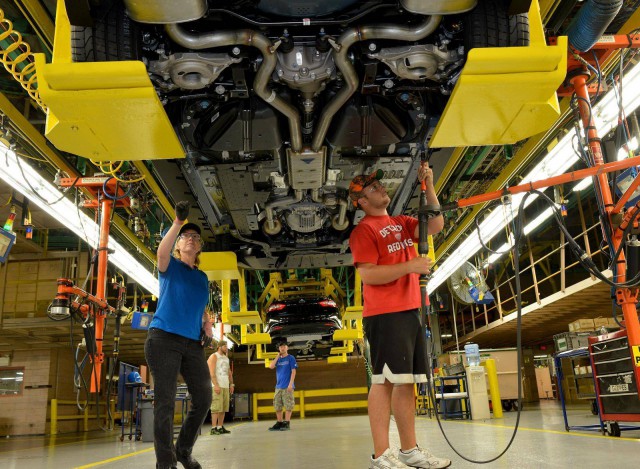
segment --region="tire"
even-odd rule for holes
[[[528,14],[520,14],[509,16],[507,13],[510,0],[479,0],[477,6],[465,16],[463,21],[464,33],[464,46],[466,51],[475,48],[529,46],[529,23]]]
[[[513,404],[511,400],[502,400],[502,404],[503,410],[507,412],[512,410]]]
[[[141,56],[141,45],[138,32],[138,25],[127,16],[122,1],[110,2],[105,6],[97,8],[94,13],[94,23],[93,27],[71,26],[71,35],[72,55],[74,62],[94,62],[139,60]]]
[[[621,431],[618,423],[616,422],[607,422],[605,427],[610,436],[616,437],[620,437],[621,435]]]

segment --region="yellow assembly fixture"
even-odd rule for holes
[[[47,113],[47,108],[42,101],[38,90],[35,64],[29,44],[24,41],[20,32],[12,28],[13,24],[10,20],[6,18],[4,11],[0,8],[0,60],[6,69],[20,84],[27,92],[32,99]]]

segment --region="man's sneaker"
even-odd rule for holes
[[[269,427],[269,431],[279,431],[281,428],[283,424],[283,422],[275,422],[277,423],[272,426],[273,427]]]
[[[219,433],[222,434],[227,434],[232,433],[223,426],[219,429]]]
[[[409,467],[403,463],[397,458],[392,450],[389,447],[384,453],[377,458],[371,458],[370,463],[370,469],[406,469]]]
[[[290,422],[288,421],[283,421],[281,427],[278,429],[281,431],[286,431],[290,430]]]
[[[217,435],[221,434],[220,430],[217,428],[213,427],[212,429],[211,427],[210,435]]]
[[[415,448],[408,452],[399,451],[398,458],[401,462],[408,466],[416,468],[432,468],[437,469],[450,467],[451,463],[450,459],[438,458],[433,455],[427,450],[416,446]]]

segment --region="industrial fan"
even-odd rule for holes
[[[471,262],[465,262],[462,266],[451,275],[448,280],[448,286],[451,291],[459,302],[466,304],[488,304],[493,302],[494,298],[490,292],[484,278],[478,269]]]

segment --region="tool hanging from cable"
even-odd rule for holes
[[[93,367],[91,382],[91,392],[99,393],[101,386],[101,368],[104,361],[103,346],[103,340],[106,317],[116,315],[118,324],[120,309],[124,307],[121,290],[119,295],[117,308],[110,306],[106,300],[107,266],[109,249],[108,245],[112,211],[117,207],[129,207],[128,191],[124,192],[115,179],[105,176],[86,178],[62,178],[59,183],[64,187],[84,187],[94,194],[95,199],[83,202],[83,206],[87,208],[100,209],[100,223],[99,246],[97,250],[98,261],[97,272],[96,293],[93,295],[74,285],[71,279],[58,279],[58,292],[50,307],[49,316],[53,319],[61,320],[70,317],[70,307],[79,312],[84,319],[83,326],[87,350],[90,356]],[[117,355],[119,340],[119,335],[116,340],[115,349]],[[119,323],[115,328],[119,332]]]
[[[418,216],[419,226],[419,233],[418,254],[422,257],[427,257],[429,250],[428,229],[429,215],[427,212],[428,201],[427,200],[427,190],[426,179],[421,180],[421,190],[419,202],[419,212]],[[430,348],[430,340],[428,317],[428,312],[427,308],[429,307],[428,290],[429,274],[421,274],[419,278],[419,283],[421,295],[421,305],[420,320],[421,328],[427,339],[427,349]],[[428,163],[430,152],[423,151],[421,157],[421,167]]]

